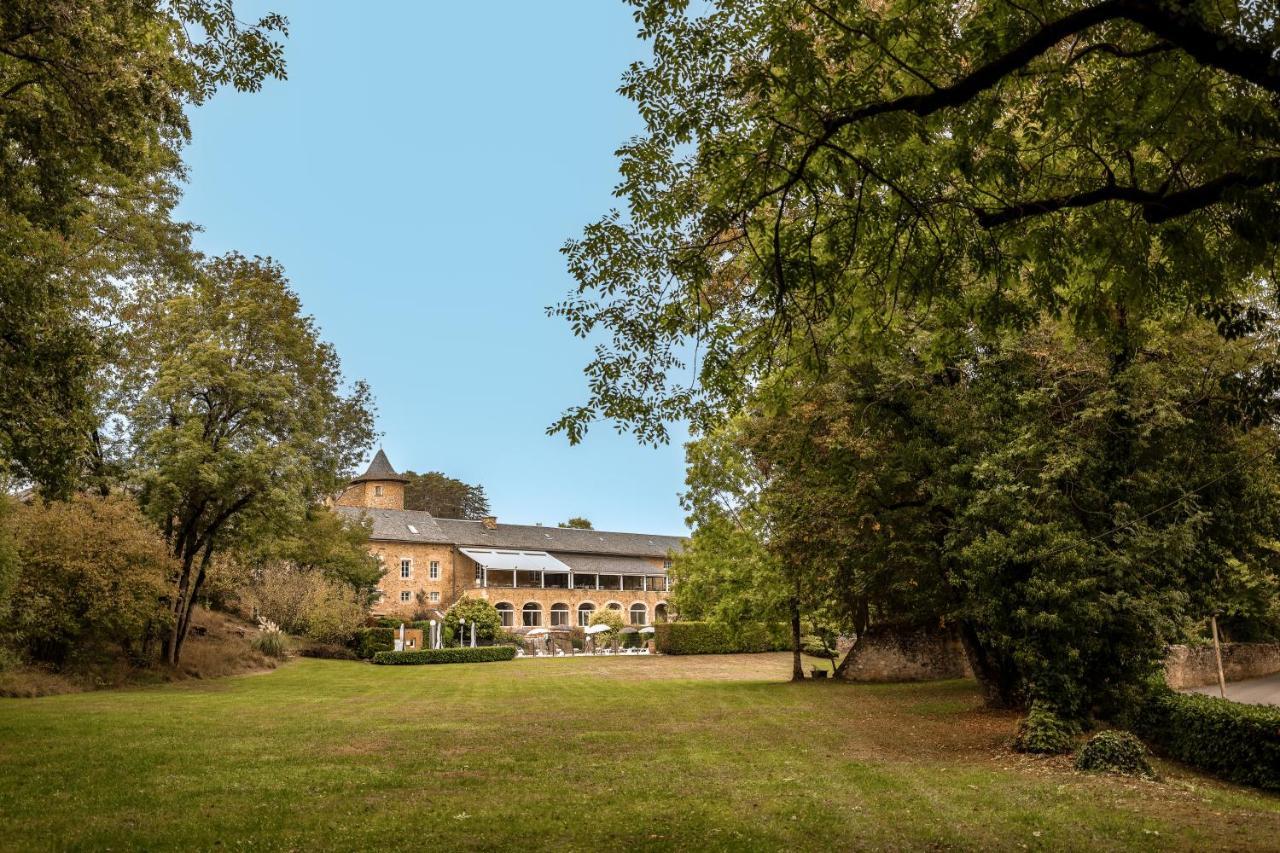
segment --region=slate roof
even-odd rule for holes
[[[351,518],[369,517],[373,526],[371,538],[378,540],[444,544],[564,553],[664,558],[671,551],[682,550],[682,537],[573,529],[532,525],[499,524],[491,531],[480,521],[436,518],[423,511],[400,510],[337,506],[334,511]]]
[[[379,449],[365,472],[351,481],[352,483],[368,481],[394,481],[407,483],[408,479],[395,471],[383,450]]]
[[[621,575],[647,575],[656,576],[665,574],[664,569],[651,563],[644,558],[597,554],[562,554],[561,558],[575,573],[586,574]]]

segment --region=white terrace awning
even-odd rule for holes
[[[551,573],[570,573],[570,567],[544,551],[526,551],[497,549],[459,548],[461,552],[488,570],[519,571],[539,571]]]

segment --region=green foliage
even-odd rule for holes
[[[120,495],[106,497],[78,496],[71,500],[48,503],[39,500],[14,508],[11,522],[19,565],[7,617],[0,620],[0,632],[7,644],[25,651],[32,659],[60,664],[72,657],[99,655],[110,644],[134,659],[142,658],[149,642],[165,630],[171,617],[163,602],[169,592],[174,563],[163,542],[129,496]]]
[[[293,633],[317,642],[341,644],[348,641],[367,620],[366,597],[341,580],[337,580],[319,569],[303,567],[290,562],[274,560],[257,567],[241,593],[242,605]]]
[[[387,652],[394,650],[395,630],[389,627],[375,627],[356,630],[348,644],[360,659],[371,659],[376,653]]]
[[[1079,733],[1079,727],[1072,722],[1064,719],[1052,709],[1040,702],[1032,703],[1027,715],[1020,723],[1013,745],[1015,749],[1021,752],[1041,754],[1060,754],[1070,752],[1074,745],[1074,739]]]
[[[790,650],[791,646],[789,628],[781,623],[746,622],[733,625],[716,622],[679,621],[655,625],[655,647],[659,653],[675,655],[749,653]]]
[[[1088,9],[1072,2],[935,4],[896,0],[859,4],[768,3],[721,0],[698,5],[639,0],[636,15],[653,57],[628,69],[621,88],[645,121],[644,132],[619,148],[623,210],[610,211],[563,248],[577,288],[553,310],[581,337],[605,338],[586,369],[590,397],[551,426],[576,442],[595,419],[610,419],[644,441],[665,441],[668,422],[688,418],[700,431],[725,410],[738,410],[758,379],[783,363],[819,370],[841,346],[875,348],[885,330],[911,323],[903,308],[920,305],[955,330],[1017,328],[1046,310],[1082,329],[1109,331],[1151,309],[1193,310],[1206,302],[1229,302],[1240,283],[1266,275],[1279,238],[1274,147],[1280,136],[1273,4],[1149,4],[1121,0]]]
[[[253,544],[251,559],[261,562],[288,561],[303,569],[323,573],[326,577],[345,584],[367,598],[382,577],[382,567],[368,549],[368,540],[372,525],[367,521],[358,521],[339,515],[321,504],[307,507],[303,516],[297,523],[285,526]]]
[[[372,659],[374,664],[404,665],[466,663],[508,661],[514,659],[517,649],[513,646],[501,645],[497,646],[444,648],[428,650],[400,652],[390,651],[377,652]]]
[[[1134,735],[1126,731],[1108,730],[1099,733],[1088,740],[1076,756],[1075,769],[1083,771],[1095,771],[1154,778],[1155,774],[1147,759],[1148,752],[1144,744]]]
[[[288,646],[284,633],[278,630],[267,629],[258,631],[250,640],[251,647],[257,651],[269,657],[278,658],[284,658],[288,652]]]
[[[612,645],[619,638],[621,631],[625,625],[625,621],[620,610],[611,609],[607,607],[594,612],[588,622],[588,626],[604,625],[610,629],[591,635],[593,647],[598,648]]]
[[[14,537],[13,519],[18,507],[18,503],[7,495],[0,494],[0,624],[4,623],[9,613],[12,594],[19,575],[20,565]]]
[[[583,517],[572,517],[557,526],[564,528],[588,530],[593,530],[594,528],[590,520]]]
[[[1135,721],[1135,730],[1163,754],[1231,781],[1270,790],[1280,790],[1280,708],[1241,704],[1201,694],[1180,694],[1161,684],[1153,686]]]
[[[0,402],[0,466],[60,497],[69,494],[81,462],[100,467],[94,408],[104,353],[115,343],[108,315],[120,282],[139,274],[187,266],[189,226],[171,220],[184,172],[179,153],[190,137],[186,108],[206,101],[221,85],[255,91],[266,77],[284,77],[281,49],[274,36],[285,31],[285,19],[271,14],[247,24],[237,19],[232,3],[212,0],[122,4],[113,0],[10,0],[0,7],[0,187]]]
[[[165,529],[182,564],[173,593],[175,628],[167,644],[170,659],[176,661],[212,555],[228,548],[251,549],[255,543],[305,528],[309,512],[341,484],[373,438],[369,391],[362,382],[345,391],[339,361],[332,347],[319,339],[313,320],[301,314],[301,304],[277,264],[233,254],[205,262],[190,280],[155,279],[138,282],[121,314],[127,327],[127,345],[120,361],[121,389],[114,405],[128,427],[121,445],[147,512]],[[351,540],[331,530],[335,538],[349,546]]]
[[[501,618],[493,604],[482,599],[468,597],[464,596],[455,602],[446,613],[444,619],[444,630],[449,638],[456,637],[460,618],[467,621],[465,641],[469,642],[471,631],[470,624],[476,624],[476,641],[492,641],[501,630]]]
[[[437,518],[481,519],[490,514],[489,503],[483,486],[469,484],[438,472],[417,473],[407,470],[403,475],[409,480],[405,485],[404,505],[407,510],[426,511]]]

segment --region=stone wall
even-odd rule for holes
[[[1170,687],[1176,690],[1187,688],[1216,684],[1218,678],[1213,645],[1200,646],[1175,645],[1170,647],[1165,662],[1165,678]],[[1224,675],[1228,682],[1265,676],[1280,672],[1280,643],[1223,643],[1221,647]]]
[[[842,677],[848,681],[869,682],[919,681],[968,677],[972,674],[961,643],[952,632],[936,629],[904,628],[900,626],[883,625],[870,628],[856,641],[842,672]]]

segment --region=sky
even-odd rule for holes
[[[308,313],[340,354],[347,377],[367,380],[375,394],[381,444],[398,470],[437,470],[485,488],[500,522],[553,524],[584,515],[599,529],[678,534],[686,529],[677,497],[683,482],[682,431],[669,446],[650,449],[601,422],[578,447],[544,431],[566,407],[585,401],[590,344],[572,336],[567,324],[544,313],[573,287],[558,248],[615,205],[616,147],[642,128],[633,106],[615,91],[626,67],[648,53],[622,0],[462,3],[239,0],[241,19],[270,8],[289,17],[288,81],[269,81],[259,93],[224,92],[192,113],[193,139],[185,154],[190,177],[178,215],[201,226],[197,249],[270,256],[283,264]]]

